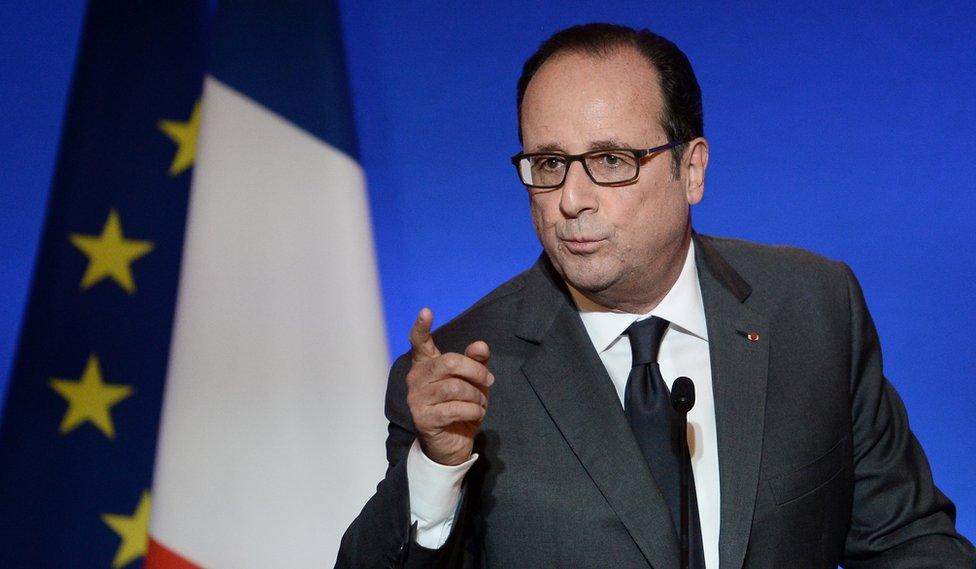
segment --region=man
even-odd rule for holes
[[[338,566],[495,567],[679,567],[679,473],[682,459],[671,442],[679,436],[666,391],[678,375],[693,378],[699,398],[688,417],[694,482],[690,511],[690,567],[975,567],[974,547],[954,530],[954,507],[933,484],[925,457],[908,427],[903,404],[882,374],[879,344],[858,285],[846,266],[807,253],[697,235],[691,230],[690,207],[702,200],[709,150],[702,128],[701,94],[688,60],[673,43],[646,31],[596,24],[565,29],[546,41],[525,65],[518,89],[521,152],[512,159],[529,193],[533,222],[545,253],[534,267],[500,287],[431,336],[432,314],[424,308],[410,331],[411,353],[399,358],[391,371],[387,397],[389,468],[376,493],[344,536]]]

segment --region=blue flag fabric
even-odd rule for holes
[[[358,145],[353,116],[338,9],[334,2],[310,1],[226,3],[217,11],[212,55],[208,71],[214,77],[358,161]]]
[[[181,254],[210,16],[208,2],[115,2],[94,0],[88,8],[39,255],[0,430],[0,567],[121,567],[133,565],[145,551],[152,471]]]

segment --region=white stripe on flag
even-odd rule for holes
[[[383,407],[387,357],[363,173],[355,161],[209,76],[205,82],[204,102],[155,476],[151,532],[155,540],[206,567],[292,567],[332,565],[342,533],[374,490],[385,469]]]

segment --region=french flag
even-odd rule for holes
[[[383,402],[388,361],[363,170],[359,166],[337,9],[331,3],[306,1],[222,2],[217,12],[209,75],[205,78],[202,112],[154,480],[147,567],[295,567],[332,565],[343,531],[371,495],[385,468]]]

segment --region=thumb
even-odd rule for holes
[[[411,328],[409,334],[409,339],[411,346],[412,360],[415,362],[421,362],[431,359],[440,355],[440,352],[434,343],[430,333],[433,321],[433,315],[430,308],[422,308]]]

